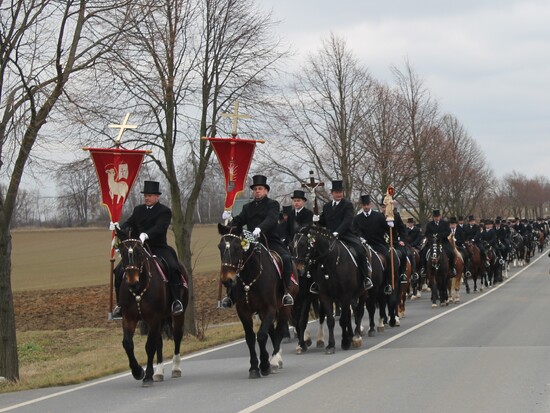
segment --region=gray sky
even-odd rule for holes
[[[390,68],[393,64],[402,69],[407,59],[440,106],[440,111],[455,115],[480,146],[497,178],[516,170],[530,178],[539,175],[550,176],[547,166],[550,160],[550,0],[544,0],[462,0],[453,2],[442,0],[260,0],[262,7],[273,12],[274,18],[281,21],[277,31],[296,52],[293,64],[297,66],[302,58],[309,53],[319,50],[322,40],[327,39],[331,32],[345,39],[349,48],[377,80],[393,84]]]

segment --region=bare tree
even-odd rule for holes
[[[0,322],[3,326],[0,330],[0,375],[10,380],[18,380],[19,373],[11,281],[11,241],[10,226],[23,173],[41,129],[48,120],[53,109],[61,97],[72,74],[84,70],[94,64],[110,46],[120,30],[106,26],[103,18],[106,13],[115,14],[117,9],[125,6],[123,2],[72,0],[66,2],[21,0],[0,3],[0,170],[8,177],[9,183],[5,192],[0,193]]]

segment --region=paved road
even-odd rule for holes
[[[256,380],[248,380],[248,352],[244,342],[238,342],[186,357],[182,363],[183,378],[169,379],[150,388],[144,388],[128,374],[112,376],[80,385],[20,392],[0,395],[0,412],[156,412],[161,411],[196,413],[229,412],[286,412],[302,410],[326,412],[442,412],[446,413],[483,412],[550,412],[550,303],[550,260],[543,253],[528,267],[512,270],[508,281],[484,292],[467,295],[462,291],[462,304],[432,309],[427,296],[418,301],[408,303],[407,317],[401,320],[401,326],[389,329],[373,338],[366,338],[362,348],[348,351],[337,350],[336,355],[326,356],[322,350],[313,349],[300,356],[294,354],[295,341],[284,345],[284,368],[278,374]],[[165,370],[168,378],[170,365]]]

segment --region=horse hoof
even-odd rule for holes
[[[143,380],[145,376],[145,372],[143,368],[140,367],[139,370],[135,371],[132,371],[132,373],[133,377],[137,380]]]
[[[142,387],[146,387],[144,388],[151,387],[153,384],[153,379],[149,378],[145,378],[147,379],[143,379]]]
[[[162,382],[164,379],[164,375],[159,374],[155,374],[153,377],[153,381],[156,382]]]
[[[171,377],[174,378],[180,378],[182,375],[182,371],[178,369],[179,370],[172,370]]]
[[[399,327],[400,325],[400,318],[398,317],[396,317],[395,321],[394,326]]]
[[[437,308],[438,306],[436,303],[432,303],[431,307],[433,308]]]
[[[250,371],[249,372],[249,379],[256,379],[261,377],[260,374],[259,370],[252,370]]]
[[[312,341],[310,337],[309,339],[305,341],[306,346],[309,347],[312,345]],[[324,345],[323,346],[324,348]]]
[[[360,336],[354,336],[352,340],[352,345],[354,348],[358,348],[362,346],[362,337]]]
[[[302,354],[306,352],[307,352],[307,346],[305,347],[297,346],[295,352],[298,355]]]
[[[378,326],[377,328],[377,332],[384,332],[384,327],[382,326]]]
[[[376,334],[375,330],[369,330],[368,333],[368,337],[375,337],[376,335]]]
[[[273,366],[270,366],[270,368],[263,370],[261,370],[261,376],[265,377],[271,374],[272,372],[272,370]]]
[[[325,345],[323,340],[318,340],[316,343],[316,347],[319,348],[324,348]]]
[[[333,347],[328,347],[325,349],[325,353],[326,355],[330,355],[335,354],[335,348]]]

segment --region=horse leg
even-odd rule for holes
[[[157,343],[157,347],[156,351],[157,357],[157,364],[154,370],[153,379],[153,381],[158,382],[163,381],[164,379],[164,375],[163,352],[163,346],[162,333],[159,333]]]
[[[266,313],[261,319],[261,323],[257,333],[256,338],[259,346],[260,358],[259,356],[260,362],[259,366],[261,375],[265,376],[269,375],[271,371],[269,359],[269,354],[267,350],[267,343],[269,335],[269,331],[274,321],[274,313]],[[281,335],[278,343],[280,346],[280,340],[282,340],[282,335]],[[279,328],[284,328],[284,326],[279,326]]]
[[[296,328],[297,332],[298,340],[298,345],[296,348],[296,354],[300,354],[308,350],[308,346],[305,340],[305,333],[309,316],[309,311],[311,303],[311,299],[308,297],[306,297],[302,305],[298,315],[298,320]],[[311,346],[311,339],[309,344]]]
[[[435,277],[430,277],[431,290],[431,294],[432,308],[436,308],[437,306],[437,300],[439,299],[438,294],[438,287],[436,282]]]
[[[172,378],[177,378],[181,377],[182,371],[180,365],[181,361],[180,352],[180,348],[183,337],[184,329],[184,314],[173,317],[173,334],[174,346],[173,365],[171,374]]]
[[[360,347],[362,344],[363,327],[362,326],[362,319],[364,315],[365,305],[365,292],[359,298],[357,306],[354,310],[355,328],[354,334],[352,340],[353,347]]]
[[[145,372],[145,376],[143,379],[143,387],[150,387],[153,383],[153,375],[154,371],[153,366],[154,357],[157,352],[159,336],[160,336],[160,326],[148,326],[149,331],[145,347],[147,356],[147,364]],[[159,338],[162,340],[162,337]]]
[[[325,349],[325,354],[335,354],[335,341],[334,332],[335,322],[335,318],[334,314],[332,310],[334,303],[330,298],[326,297],[320,301],[322,301],[322,305],[325,311],[329,336],[328,343]]]
[[[342,350],[348,350],[351,346],[351,314],[350,303],[346,297],[341,303],[341,313],[339,321],[340,326],[342,331],[341,346]]]
[[[369,322],[368,337],[372,337],[376,335],[375,325],[375,321],[374,320],[376,307],[375,305],[374,298],[369,296],[366,301],[366,306],[369,317]]]
[[[250,359],[249,378],[251,379],[260,378],[260,374],[258,365],[259,363],[255,348],[256,344],[256,334],[254,333],[253,326],[252,314],[242,313],[238,311],[238,314],[245,333],[245,340],[247,344],[249,351]]]
[[[127,355],[129,362],[129,366],[131,370],[133,377],[137,380],[142,380],[145,374],[144,370],[138,362],[135,356],[134,349],[134,344],[133,339],[137,321],[127,321],[125,318],[123,321],[123,339],[122,343]]]
[[[270,368],[272,373],[277,373],[283,366],[282,351],[280,345],[284,337],[285,331],[285,326],[288,326],[288,321],[290,314],[290,307],[283,307],[279,312],[277,318],[277,324],[276,329],[272,322],[270,330],[270,335],[273,347],[273,352],[270,361]]]

